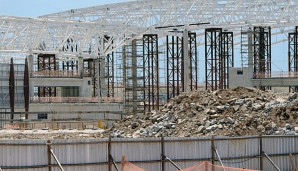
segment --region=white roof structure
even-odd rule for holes
[[[87,8],[77,9],[41,16],[38,18],[29,18],[2,16],[0,18],[0,52],[7,52],[32,53],[60,53],[74,55],[74,56],[83,54],[91,56],[106,55],[114,49],[123,45],[128,41],[139,37],[144,34],[157,33],[161,36],[169,33],[168,31],[176,28],[186,30],[194,31],[201,33],[207,28],[215,27],[223,29],[240,33],[241,27],[266,26],[270,26],[275,30],[273,34],[281,34],[294,31],[294,26],[298,25],[298,0],[183,0],[137,0],[135,1],[97,6]],[[77,47],[77,51],[71,51],[63,46],[66,44]],[[280,42],[285,40],[277,40],[276,43]],[[108,40],[106,36],[110,37]]]

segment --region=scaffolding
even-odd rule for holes
[[[130,114],[144,113],[144,102],[145,104],[144,97],[144,72],[143,49],[143,44],[142,40],[136,39],[138,40],[134,40],[129,44],[123,46],[122,56],[123,68],[123,83],[124,87],[125,111],[128,114],[132,113]]]

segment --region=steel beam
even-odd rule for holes
[[[221,45],[221,55],[220,64],[221,68],[220,75],[220,84],[219,88],[222,89],[228,89],[229,87],[229,69],[230,67],[234,67],[234,56],[233,37],[233,32],[222,32]]]
[[[289,33],[288,40],[288,70],[290,74],[294,74],[294,77],[297,77],[298,75],[296,75],[298,71],[298,36],[298,28],[296,25],[295,30],[295,32],[291,33]],[[289,91],[292,92],[298,92],[298,86],[293,86],[295,87],[289,87]]]
[[[15,78],[13,58],[11,58],[10,66],[9,87],[10,103],[10,107],[11,113],[10,117],[11,121],[11,123],[14,118],[15,102],[16,97],[15,96]]]
[[[266,78],[271,77],[271,28],[269,27],[254,27],[254,42],[253,46],[254,50],[254,78]],[[264,90],[272,88],[269,86],[264,87],[264,86],[259,87],[259,88]]]
[[[24,105],[25,109],[25,119],[28,119],[29,105],[30,100],[30,96],[29,89],[30,91],[29,82],[29,74],[28,61],[26,57],[25,62],[24,77],[24,81],[23,83],[24,87],[23,91],[24,89],[24,97],[25,107]]]
[[[145,101],[144,108],[145,106],[145,111],[158,110],[159,108],[160,93],[159,80],[159,65],[158,44],[158,35],[156,34],[147,34],[143,36],[143,47],[144,75]]]
[[[167,44],[166,42],[167,48],[167,61],[166,59],[167,65],[167,75],[166,73],[167,79],[167,100],[168,100],[180,94],[180,92],[183,92],[184,88],[184,82],[183,84],[184,76],[182,73],[184,69],[183,60],[184,60],[183,51],[183,41],[182,37],[174,36],[167,36]]]
[[[205,72],[206,84],[205,82],[206,89],[215,90],[220,89],[222,84],[220,83],[221,79],[220,80],[222,73],[221,75],[222,69],[221,71],[222,65],[222,55],[221,57],[222,50],[221,45],[222,47],[221,41],[222,43],[222,37],[221,32],[222,34],[222,29],[220,28],[209,28],[205,30]]]

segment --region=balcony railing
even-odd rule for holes
[[[123,99],[120,97],[83,97],[31,97],[30,100],[31,103],[119,103],[123,102]]]
[[[79,73],[77,72],[79,71],[73,71],[57,70],[43,70],[41,71],[35,71],[31,72],[30,76],[32,77],[43,78],[79,78],[81,77]]]

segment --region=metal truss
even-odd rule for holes
[[[106,68],[107,85],[107,97],[114,97],[115,93],[115,80],[114,80],[115,78],[114,73],[115,69],[114,60],[115,56],[114,58],[114,52],[111,52],[111,54],[108,54],[106,60],[107,60],[106,63],[107,63]]]
[[[30,53],[30,52],[37,53],[42,52],[61,54],[71,54],[75,55],[84,54],[95,58],[100,54],[105,56],[117,48],[132,40],[137,38],[146,33],[156,33],[166,35],[169,27],[182,27],[190,31],[195,30],[203,30],[206,28],[221,28],[233,31],[240,30],[241,26],[270,26],[284,31],[285,27],[295,26],[298,16],[298,12],[296,9],[298,2],[293,0],[227,0],[217,1],[195,0],[142,0],[122,3],[121,3],[78,9],[73,9],[68,11],[52,14],[42,16],[37,19],[32,18],[10,17],[0,16],[0,42],[1,46],[0,51],[10,51]],[[102,42],[106,34],[111,37],[110,44],[114,41],[113,49],[109,46],[103,47],[97,42]],[[66,41],[71,41],[70,47],[65,47]],[[201,25],[197,23],[211,23],[207,25]],[[156,30],[156,28],[166,28],[162,30]]]
[[[198,89],[198,79],[199,74],[198,63],[197,43],[197,41],[196,37],[197,37],[196,33],[193,33],[191,32],[189,33],[188,34],[189,52],[188,56],[189,54],[190,65],[191,65],[189,69],[190,69],[190,81],[191,79],[190,87],[190,91],[193,91]]]
[[[183,55],[183,39],[182,37],[174,36],[167,36],[167,44],[166,42],[167,48],[167,76],[167,100],[168,100],[180,94],[181,91],[182,93],[184,89],[184,85],[183,83],[184,77],[183,73],[184,69],[183,60],[184,60]]]
[[[298,34],[298,28],[296,25],[295,30],[295,32],[291,33],[289,33],[288,38],[288,55],[289,53],[288,60],[288,67],[289,73],[294,75],[295,77],[297,76],[298,68]],[[298,88],[297,86],[295,87],[289,87],[289,91],[292,92],[298,92]]]
[[[206,89],[215,90],[222,88],[222,82],[221,84],[222,78],[221,80],[222,74],[222,69],[221,71],[223,61],[221,56],[222,50],[221,46],[222,40],[222,28],[210,28],[205,30],[205,62],[206,60],[205,67],[205,71],[206,81],[205,85]]]
[[[159,81],[159,65],[158,44],[158,35],[156,34],[147,34],[143,36],[143,42],[144,72],[144,76],[145,82],[144,80],[145,96],[145,111],[158,110],[160,105],[159,101],[160,95],[159,97],[160,92]]]
[[[220,87],[218,88],[223,89],[228,89],[229,87],[229,69],[230,67],[234,67],[234,55],[233,36],[233,32],[222,32],[221,41],[221,57],[220,61],[221,65]]]
[[[254,33],[253,31],[254,37],[254,42],[253,46],[254,50],[254,78],[266,78],[271,77],[271,28],[269,27],[263,27],[259,26],[261,27],[254,27]],[[262,89],[272,89],[269,87],[259,87]]]

